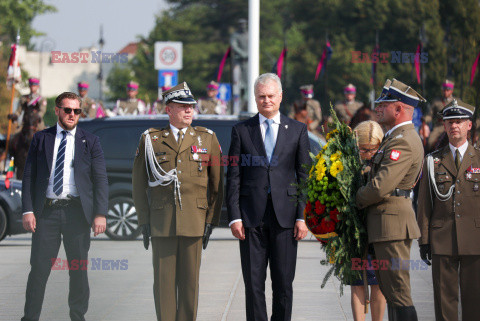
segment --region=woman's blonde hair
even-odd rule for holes
[[[378,123],[369,119],[368,121],[364,121],[358,124],[354,129],[357,135],[358,139],[358,143],[363,145],[364,144],[375,145],[380,144],[383,139],[384,134],[382,129]]]

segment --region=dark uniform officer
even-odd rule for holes
[[[30,94],[21,96],[19,105],[14,113],[8,116],[13,120],[11,121],[16,121],[22,115],[22,120],[18,127],[18,132],[22,126],[33,114],[37,114],[40,118],[40,122],[37,126],[37,131],[43,130],[45,127],[43,117],[46,111],[47,106],[47,102],[42,96],[38,94],[39,84],[39,78],[29,78]]]
[[[441,111],[449,140],[449,144],[427,156],[423,169],[423,174],[420,186],[418,202],[418,221],[421,231],[421,236],[419,240],[422,258],[429,264],[427,257],[432,260],[432,275],[434,292],[435,314],[437,321],[458,321],[458,289],[460,284],[461,295],[462,317],[464,321],[479,320],[478,306],[480,294],[480,152],[467,141],[467,134],[472,125],[471,121],[475,108],[463,102],[454,100]]]
[[[319,101],[313,98],[314,94],[313,85],[303,85],[299,88],[301,92],[302,99],[294,102],[291,113],[290,112],[289,117],[306,124],[309,131],[313,133],[318,136],[321,136],[322,114],[321,106]]]
[[[207,97],[200,99],[197,105],[197,112],[200,114],[225,114],[226,110],[226,106],[221,100],[216,97],[218,93],[219,85],[216,81],[211,81],[207,86]]]
[[[440,114],[444,107],[448,104],[453,101],[454,97],[453,98],[454,84],[452,81],[446,80],[442,85],[442,98],[438,98],[434,99],[432,103],[429,111],[425,118],[427,123],[432,123],[432,129],[427,142],[427,151],[434,151],[439,140],[444,132],[444,129]]]
[[[137,82],[130,81],[127,85],[127,91],[128,99],[123,99],[117,100],[116,108],[115,109],[117,115],[141,115],[147,113],[148,109],[147,106],[143,100],[136,98],[138,91],[139,86]]]
[[[89,97],[87,96],[89,87],[89,84],[86,82],[79,82],[78,84],[78,88],[79,96],[81,97],[82,101],[81,106],[80,106],[83,111],[82,116],[84,118],[96,118],[97,107],[95,101]]]
[[[218,225],[223,197],[223,168],[220,163],[221,149],[215,133],[207,128],[190,126],[194,112],[193,108],[195,101],[186,83],[184,82],[163,93],[170,124],[162,129],[151,128],[142,134],[134,163],[133,174],[133,197],[139,220],[139,224],[143,226],[144,236],[148,237],[151,230],[154,273],[154,294],[157,319],[169,321],[191,321],[196,319],[202,242],[202,235],[205,249],[212,225]],[[145,245],[148,249],[148,239]]]
[[[349,125],[351,120],[357,111],[362,107],[363,107],[363,103],[355,100],[356,94],[356,87],[352,84],[348,84],[344,89],[345,100],[339,102],[335,105],[334,109],[339,120],[344,122]]]
[[[381,289],[387,301],[389,320],[399,320],[404,321],[417,320],[417,315],[411,298],[409,269],[395,268],[391,266],[394,260],[409,261],[412,240],[420,236],[419,230],[415,217],[410,196],[420,174],[423,157],[423,146],[412,122],[413,110],[417,105],[419,101],[426,101],[420,95],[407,85],[393,79],[392,83],[376,101],[378,104],[376,108],[378,122],[388,130],[377,152],[372,159],[372,167],[367,184],[358,190],[356,197],[357,207],[367,209],[367,226],[369,243],[373,243],[376,259],[389,261],[390,267],[385,270],[377,270],[376,274]]]

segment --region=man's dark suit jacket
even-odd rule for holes
[[[107,177],[104,157],[98,137],[77,127],[75,137],[75,146],[73,167],[75,183],[81,201],[83,212],[88,223],[91,224],[95,215],[101,214],[106,216],[108,205],[108,181]],[[34,135],[27,157],[22,185],[22,195],[23,213],[32,211],[37,218],[41,216],[46,198],[46,194],[52,165],[56,132],[56,125],[39,132]]]
[[[259,226],[262,221],[267,204],[268,188],[270,184],[272,201],[278,222],[282,228],[293,228],[297,219],[303,219],[304,204],[297,201],[297,189],[295,185],[308,176],[308,170],[303,164],[310,165],[308,132],[306,125],[281,114],[279,129],[273,156],[269,165],[266,159],[266,153],[261,133],[259,121],[259,113],[255,116],[235,125],[232,130],[229,154],[229,165],[227,175],[227,205],[229,221],[242,219],[244,226],[248,228]],[[231,161],[238,157],[237,165]]]

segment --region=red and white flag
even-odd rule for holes
[[[17,50],[17,44],[12,44],[11,49],[11,55],[10,55],[8,67],[7,72],[7,86],[11,87],[13,83],[17,83],[21,81],[21,71],[19,66]]]

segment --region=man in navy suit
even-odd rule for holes
[[[87,274],[88,252],[90,245],[90,226],[96,236],[106,230],[106,217],[108,202],[108,184],[104,158],[98,137],[76,127],[81,113],[81,98],[74,93],[64,92],[55,99],[55,113],[59,119],[56,125],[35,134],[30,147],[25,167],[22,187],[23,225],[26,230],[33,233],[30,259],[31,269],[27,282],[26,299],[23,321],[39,320],[47,281],[53,265],[58,263],[57,258],[62,236],[68,263],[70,280],[68,300],[71,320],[85,321],[84,316],[88,308],[89,290]]]
[[[258,77],[254,85],[255,98],[259,114],[234,126],[232,130],[229,158],[239,162],[230,162],[227,175],[227,205],[231,231],[234,236],[240,240],[240,249],[242,268],[246,294],[246,313],[248,321],[267,321],[265,294],[266,269],[269,262],[272,282],[273,298],[271,321],[291,320],[293,292],[292,285],[295,273],[298,240],[303,239],[307,234],[307,228],[303,219],[304,204],[298,199],[299,193],[296,184],[307,177],[307,169],[303,165],[310,165],[308,133],[306,125],[280,114],[279,110],[282,99],[282,88],[280,79],[275,74],[269,73]]]

